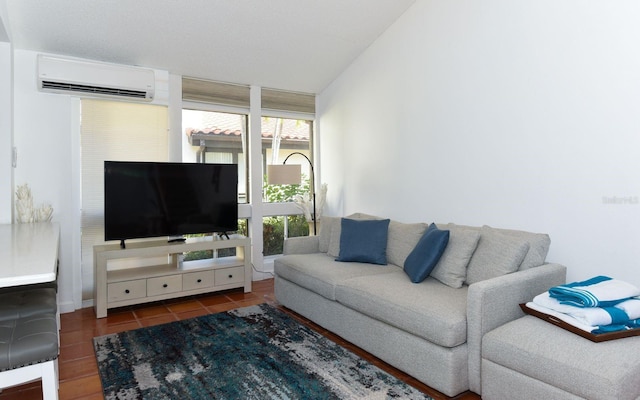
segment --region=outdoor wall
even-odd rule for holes
[[[323,180],[330,185],[328,215],[342,215],[361,211],[406,221],[443,222],[511,228],[549,233],[552,241],[548,260],[567,265],[569,281],[604,273],[640,285],[640,49],[636,40],[640,35],[640,3],[631,0],[612,2],[585,2],[580,0],[515,2],[507,0],[420,0],[319,96],[319,117]]]

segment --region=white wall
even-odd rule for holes
[[[74,209],[74,200],[71,189],[74,184],[72,170],[72,159],[79,156],[72,154],[74,128],[72,102],[69,96],[42,93],[37,90],[36,81],[36,53],[27,51],[14,50],[14,143],[18,151],[17,166],[14,171],[15,186],[29,184],[36,207],[44,203],[50,203],[54,209],[53,220],[60,223],[61,233],[59,259],[60,263],[59,284],[60,307],[62,311],[73,309],[75,295],[73,288],[75,257],[72,250],[73,242],[72,219],[79,210]]]
[[[604,273],[640,285],[640,47],[636,41],[640,34],[640,3],[632,0],[609,2],[571,0],[512,1],[508,0],[419,0],[330,86],[319,97],[323,175],[330,188],[328,214],[340,215],[358,211],[387,216],[404,221],[446,222],[514,228],[550,233],[552,244],[547,260],[567,264],[569,281]],[[604,199],[616,197],[617,204]]]
[[[31,189],[35,206],[49,202],[54,208],[53,219],[61,224],[59,286],[59,305],[62,312],[72,311],[82,306],[82,285],[80,246],[80,108],[79,99],[68,95],[39,92],[37,88],[37,52],[13,49],[14,89],[13,112],[13,140],[18,152],[18,161],[13,175],[15,186],[28,184]],[[169,75],[167,71],[156,70],[156,95],[152,104],[168,105],[169,101]],[[172,143],[179,143],[179,137],[172,137]],[[179,132],[169,132],[178,136]]]
[[[13,137],[12,132],[13,117],[12,106],[13,95],[12,51],[11,44],[6,42],[0,42],[0,152],[0,190],[0,223],[5,224],[12,222],[13,173],[11,160],[12,156]],[[0,32],[2,29],[2,24],[0,21]]]

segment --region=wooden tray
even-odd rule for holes
[[[640,328],[621,331],[596,334],[591,333],[578,328],[558,319],[551,315],[549,315],[527,307],[523,302],[520,306],[525,313],[539,318],[543,320],[594,342],[600,342],[623,338],[636,336],[640,336]]]

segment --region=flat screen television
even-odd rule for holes
[[[120,240],[123,247],[125,239],[156,237],[175,237],[187,234],[232,232],[237,230],[238,210],[238,168],[236,164],[212,164],[114,161],[104,161],[104,196],[105,240]]]

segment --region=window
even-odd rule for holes
[[[189,109],[184,109],[182,113],[182,124],[184,133],[183,146],[183,162],[216,163],[238,164],[238,203],[246,203],[248,198],[246,158],[247,128],[247,115]]]
[[[237,164],[238,170],[238,203],[247,203],[248,196],[246,159],[247,127],[247,114],[228,113],[191,109],[182,109],[182,124],[185,137],[183,141],[183,162]],[[210,251],[190,252],[185,255],[185,261],[231,256],[235,256],[235,248],[229,248],[216,251]],[[238,232],[247,236],[247,220],[238,220]],[[203,235],[188,235],[192,236],[205,236]]]
[[[286,158],[296,151],[312,159],[311,145],[312,129],[312,121],[280,118],[262,117],[262,127],[264,171],[266,171],[266,165],[273,164],[282,164]],[[294,196],[309,191],[311,176],[311,170],[310,165],[304,157],[295,155],[286,161],[288,165],[297,164],[301,165],[302,175],[301,185],[277,185],[282,187],[270,187],[264,176],[264,201],[271,202],[293,201]]]
[[[306,235],[309,228],[306,219],[292,201],[298,195],[308,195],[311,182],[311,169],[304,157],[294,156],[286,164],[301,164],[304,178],[300,185],[281,187],[267,185],[260,170],[265,171],[268,164],[282,163],[287,156],[294,152],[299,152],[312,159],[313,151],[313,123],[315,116],[315,94],[298,93],[183,77],[182,82],[183,116],[183,127],[186,133],[183,139],[183,159],[201,162],[241,162],[245,171],[238,170],[243,178],[240,202],[246,203],[245,214],[250,216],[244,225],[255,243],[263,242],[263,251],[260,255],[260,246],[254,246],[253,262],[260,267],[262,263],[262,256],[282,253],[283,237]],[[248,129],[248,121],[254,121],[256,109],[260,113],[261,123],[257,130],[253,125]],[[251,103],[251,97],[260,92],[260,105]],[[262,187],[256,187],[255,182],[262,182]],[[200,114],[191,119],[190,113]],[[231,114],[240,119],[232,120]],[[252,186],[255,193],[248,192]]]
[[[99,100],[81,99],[81,200],[82,204],[81,215],[81,235],[83,300],[93,298],[93,246],[104,242],[104,160],[127,161],[168,161],[168,137],[167,108],[163,106]]]
[[[300,164],[302,173],[302,178],[300,184],[284,185],[271,185],[267,183],[267,176],[263,177],[263,191],[264,201],[269,203],[280,202],[293,202],[297,199],[309,197],[312,183],[311,165],[304,156],[312,160],[312,135],[313,121],[309,120],[293,119],[274,117],[262,117],[262,133],[264,172],[268,164],[282,164],[287,158],[287,165]],[[263,255],[268,256],[282,253],[284,238],[288,237],[305,236],[309,234],[309,227],[308,222],[304,215],[270,216],[263,219]],[[302,213],[301,209],[296,209],[296,213]]]

